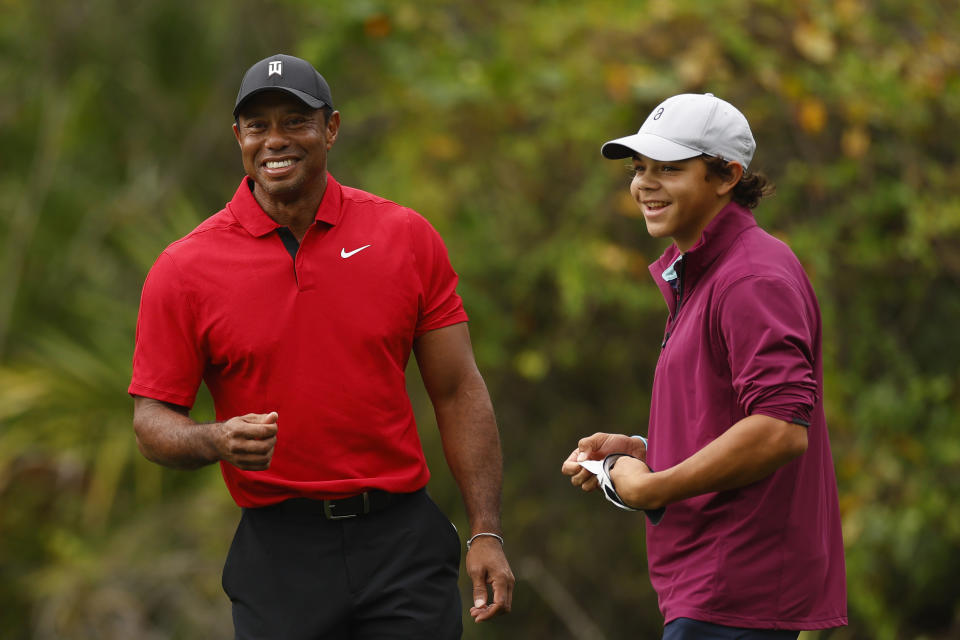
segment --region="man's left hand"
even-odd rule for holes
[[[512,604],[512,596],[515,580],[499,540],[492,537],[484,536],[475,539],[466,555],[466,568],[473,584],[473,606],[470,610],[470,614],[476,623],[510,612]],[[492,587],[492,602],[488,601],[488,585]]]

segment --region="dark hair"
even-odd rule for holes
[[[758,172],[750,172],[745,170],[740,180],[735,186],[732,192],[732,200],[738,204],[749,209],[755,208],[762,198],[774,195],[776,188],[774,183],[763,174]],[[701,157],[706,165],[708,177],[713,176],[728,180],[732,174],[728,161],[713,156],[703,155]]]

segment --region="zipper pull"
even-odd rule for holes
[[[661,349],[665,348],[665,346],[670,337],[670,332],[667,332],[661,344]]]

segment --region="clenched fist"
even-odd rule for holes
[[[277,439],[278,427],[278,412],[272,412],[265,414],[249,414],[235,417],[218,424],[217,449],[221,459],[241,469],[248,470],[263,470],[269,468]]]

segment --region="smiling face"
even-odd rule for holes
[[[725,181],[707,172],[706,163],[699,157],[680,161],[666,162],[657,161],[636,154],[633,159],[634,176],[630,187],[631,193],[643,213],[648,232],[653,237],[671,237],[681,251],[686,251],[696,244],[704,228],[730,200],[730,191],[739,179],[742,171],[734,171],[735,179]]]
[[[340,121],[338,112],[334,112],[326,123],[323,111],[309,107],[290,94],[282,91],[266,91],[248,100],[238,115],[234,130],[240,149],[245,172],[255,181],[254,193],[257,198],[287,202],[317,199],[322,196],[326,183],[326,156],[336,139]]]

